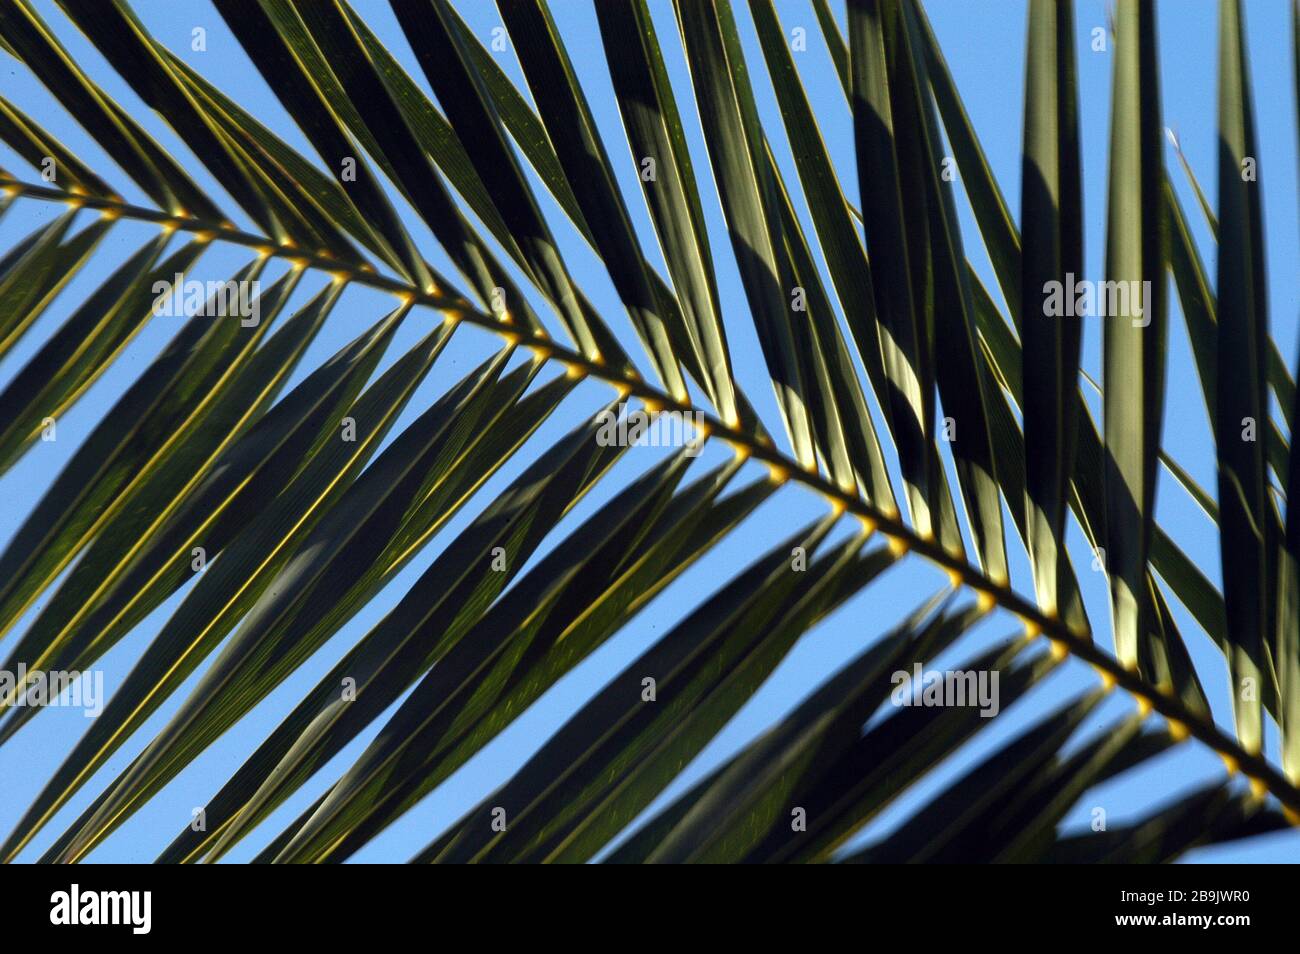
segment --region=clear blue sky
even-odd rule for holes
[[[510,775],[589,695],[729,576],[795,526],[824,512],[824,503],[789,486],[436,791],[354,857],[363,861],[404,860]],[[90,856],[90,861],[151,861],[331,665],[412,585],[440,548],[538,452],[610,398],[608,388],[586,382],[530,442],[385,590],[323,649]],[[1256,101],[1274,334],[1289,362],[1297,354],[1298,162],[1288,0],[1253,0],[1245,6]],[[931,0],[926,6],[996,175],[1017,219],[1026,12],[1024,0]],[[663,795],[652,811],[780,717],[815,684],[944,584],[941,573],[915,559],[887,574],[803,639],[769,681]],[[1182,0],[1161,4],[1159,20],[1165,121],[1179,132],[1185,151],[1214,202],[1216,13],[1215,0]],[[298,149],[311,152],[206,0],[137,0],[135,8],[155,35]],[[89,393],[60,420],[58,442],[37,444],[0,482],[0,541],[6,541],[105,410],[175,333],[174,319],[155,318]],[[1086,213],[1086,278],[1102,278],[1111,54],[1090,51],[1088,33],[1105,22],[1104,2],[1083,0],[1076,4]],[[683,113],[701,184],[737,377],[775,431],[778,418],[713,189],[696,116]],[[51,708],[0,749],[0,829],[8,832],[88,724],[78,710]],[[1191,742],[1086,797],[1070,821],[1084,824],[1091,806],[1104,807],[1113,826],[1224,773],[1219,758]],[[1180,313],[1174,299],[1165,446],[1203,486],[1215,487],[1213,446]],[[778,0],[783,25],[808,29],[809,48],[797,61],[848,195],[857,201],[850,116],[806,0]],[[888,830],[958,774],[1057,700],[1096,684],[1090,669],[1072,662],[869,827],[868,837]],[[551,5],[613,158],[628,157],[590,2],[565,0]],[[2,385],[102,279],[153,234],[152,227],[120,222],[95,257],[0,366]],[[146,200],[22,68],[0,53],[0,87],[132,200]],[[36,5],[74,55],[207,187],[222,192],[178,138],[144,107],[49,1]],[[1159,518],[1208,576],[1219,578],[1218,540],[1208,520],[1173,481],[1161,476]],[[202,668],[76,796],[20,857],[35,859],[154,735],[197,681]],[[391,307],[391,297],[354,287],[348,290],[289,386]],[[630,340],[628,324],[605,273],[539,188],[573,274],[618,333]],[[398,423],[395,434],[446,387],[500,345],[493,335],[467,328],[459,333]],[[249,859],[347,768],[382,724],[378,721],[228,857]],[[785,176],[798,196],[797,181],[747,9],[735,4],[762,113]],[[1220,724],[1230,727],[1223,658],[1185,612],[1174,608]],[[100,663],[110,693],[189,589],[160,607]],[[1192,854],[1191,860],[1300,861],[1300,832]],[[648,448],[633,450],[559,527],[565,533],[661,452]],[[357,8],[423,87],[422,77],[386,2],[359,0]],[[651,0],[672,80],[682,102],[689,103],[689,81],[668,2]],[[27,200],[0,221],[0,249],[63,210]],[[993,617],[934,664],[953,665],[1016,627],[1010,619]],[[206,254],[192,278],[226,279],[248,258],[243,250],[217,246]],[[621,185],[650,255],[659,256],[629,161]],[[492,2],[462,0],[457,6],[485,42],[499,22]],[[1089,614],[1099,628],[1109,619],[1101,574],[1081,572]],[[1175,179],[1212,276],[1214,247],[1179,173]],[[966,248],[991,289],[995,286],[971,216],[963,203]],[[1100,379],[1100,330],[1094,319],[1085,328],[1084,368]],[[1117,694],[1085,726],[1093,732],[1132,708],[1132,700]],[[393,360],[422,334],[431,313],[403,329],[385,360]],[[451,271],[422,226],[408,215],[408,225],[436,264]],[[0,147],[0,164],[32,179],[31,169]],[[207,52],[189,52],[191,29],[207,30]],[[1027,587],[1027,563],[1017,548],[1012,578]],[[301,305],[322,281],[305,279],[291,306]],[[523,79],[511,55],[500,61],[518,83]],[[1076,563],[1087,566],[1082,539],[1075,531]]]

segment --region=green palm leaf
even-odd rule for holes
[[[49,117],[16,93],[0,97],[4,234],[0,255],[0,481],[55,466],[0,552],[0,638],[14,632],[3,669],[90,674],[112,654],[131,653],[131,669],[0,847],[0,857],[86,860],[223,738],[250,743],[246,721],[342,642],[203,806],[203,818],[152,849],[163,862],[218,861],[246,848],[261,862],[348,861],[553,702],[565,716],[416,852],[416,862],[1125,862],[1174,860],[1201,846],[1272,832],[1300,817],[1300,461],[1291,434],[1300,403],[1270,326],[1255,120],[1241,0],[1220,0],[1217,208],[1172,134],[1177,156],[1214,236],[1212,277],[1165,168],[1155,0],[1130,0],[1116,10],[1103,277],[1152,289],[1101,324],[1100,374],[1090,367],[1084,320],[1060,309],[1084,275],[1083,142],[1073,3],[1029,0],[1019,228],[921,0],[814,0],[810,10],[847,103],[821,103],[793,16],[770,1],[597,2],[590,48],[574,48],[568,12],[541,0],[498,0],[501,25],[490,46],[452,0],[391,0],[392,21],[342,0],[213,0],[217,13],[283,109],[269,120],[232,81],[166,45],[127,0],[60,0],[51,24],[26,0],[0,0],[0,49],[68,114]],[[1080,834],[1070,820],[1086,795],[1128,772],[1148,772],[1186,738],[1250,778],[1140,796],[1123,826]],[[871,622],[839,659],[746,738],[719,744],[779,683],[814,632],[851,611]],[[229,287],[258,287],[256,322],[222,313],[214,291],[196,315],[164,316],[171,285],[229,246],[237,252]],[[1200,393],[1216,438],[1217,494],[1162,441],[1167,395],[1184,384]],[[898,679],[951,658],[998,685],[996,705],[904,705]],[[1156,501],[1160,462],[1220,547],[1222,591]],[[43,707],[34,688],[4,684],[0,761]],[[937,568],[950,585],[906,614],[889,588],[909,568]],[[1196,380],[1171,359],[1166,269],[1188,332]],[[106,411],[61,458],[45,436],[101,399]],[[1217,699],[1198,653],[1206,639],[1229,663],[1232,699]],[[131,366],[152,322],[175,321],[161,352]],[[1089,613],[1088,566],[1105,571],[1111,611]],[[198,160],[178,160],[144,128],[143,109]],[[80,29],[103,62],[84,66],[59,37]],[[680,423],[670,452],[635,437]],[[1102,684],[1062,688],[1082,661]],[[752,404],[740,382],[766,379],[772,396]],[[1136,699],[1138,712],[1112,715],[1111,690]],[[1300,4],[1293,4],[1298,91],[1300,102]],[[963,234],[963,194],[978,234]],[[1024,634],[988,639],[1011,620]],[[1218,728],[1230,704],[1237,737]]]

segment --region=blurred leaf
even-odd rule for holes
[[[976,611],[937,613],[926,619],[935,603],[933,599],[903,624],[845,666],[813,692],[794,711],[735,760],[645,859],[653,863],[742,861],[769,828],[786,823],[792,813],[789,797],[795,787],[859,739],[863,723],[897,685],[897,671],[911,662],[936,655],[963,632],[980,614]]]
[[[894,833],[843,860],[855,863],[910,863],[951,861],[949,850],[953,840],[968,832],[973,819],[995,805],[1004,804],[1027,779],[1057,753],[1101,698],[1102,693],[1097,691],[1059,707],[982,760],[909,818]]]

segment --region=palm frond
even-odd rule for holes
[[[15,96],[0,97],[0,144],[21,175],[0,168],[0,356],[14,367],[0,387],[0,479],[31,471],[48,429],[117,379],[126,383],[0,549],[0,638],[13,634],[3,671],[84,673],[130,647],[134,665],[0,847],[4,860],[82,861],[185,772],[313,665],[319,677],[208,798],[202,827],[177,823],[154,849],[162,862],[216,861],[244,848],[266,862],[349,860],[493,745],[543,699],[563,699],[566,718],[490,793],[467,799],[413,860],[674,862],[1161,861],[1300,821],[1300,459],[1290,438],[1297,389],[1269,329],[1260,186],[1246,36],[1240,0],[1220,0],[1218,210],[1211,209],[1175,137],[1177,156],[1218,242],[1214,287],[1166,167],[1154,0],[1122,4],[1115,21],[1105,276],[1152,292],[1103,324],[1101,385],[1084,369],[1084,321],[1052,313],[1048,290],[1084,276],[1083,158],[1072,2],[1029,2],[1020,222],[1014,220],[930,20],[918,0],[813,0],[811,12],[848,105],[811,98],[808,68],[772,1],[678,0],[658,12],[643,0],[597,3],[581,57],[546,0],[498,0],[501,44],[488,48],[451,0],[391,0],[392,17],[338,0],[213,0],[213,7],[284,112],[268,121],[230,83],[162,44],[126,0],[57,0],[66,22],[47,24],[29,0],[0,0],[0,46],[67,114],[48,118]],[[1081,798],[1192,740],[1247,776],[1140,803],[1122,828],[1080,833],[1072,826]],[[757,733],[721,753],[715,743],[826,621],[851,606],[881,625]],[[234,252],[225,287],[258,287],[255,322],[225,313],[216,291],[146,365],[123,367],[185,275]],[[1166,394],[1183,383],[1199,392],[1215,434],[1217,497],[1162,442]],[[1219,536],[1222,593],[1156,508],[1160,463]],[[956,658],[996,687],[991,706],[907,704],[912,672]],[[935,567],[948,584],[898,616],[884,592],[903,566]],[[1,694],[0,744],[11,748],[45,708],[25,684]],[[1190,340],[1197,380],[1175,380],[1166,269]],[[1231,700],[1207,692],[1191,629],[1229,665]],[[691,423],[653,463],[627,434],[674,421]],[[115,75],[98,83],[58,36],[79,28]],[[1088,614],[1086,564],[1106,570],[1110,610]],[[614,666],[609,650],[649,620],[665,624]],[[154,117],[202,166],[189,168],[148,132]],[[1061,674],[1084,663],[1101,682],[1064,691]],[[740,381],[766,378],[773,392],[752,403]],[[10,228],[22,209],[65,209]],[[1113,690],[1136,700],[1138,712],[1115,713]],[[1224,702],[1235,715],[1235,738],[1215,721]],[[1280,752],[1264,751],[1269,719],[1279,728]],[[732,573],[723,550],[754,548]],[[94,150],[61,133],[70,116]],[[1080,375],[1100,396],[1098,429]],[[978,235],[962,235],[963,193]]]

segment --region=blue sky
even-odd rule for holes
[[[826,512],[822,500],[788,486],[443,785],[354,857],[359,861],[405,860],[502,782],[593,692],[731,575],[798,525]],[[610,398],[609,389],[591,382],[582,384],[531,440],[381,593],[317,654],[90,855],[90,861],[151,861],[294,704],[409,588],[437,553],[530,459]],[[1254,0],[1245,6],[1257,110],[1273,332],[1288,361],[1297,354],[1298,282],[1297,137],[1287,0]],[[773,676],[649,810],[665,803],[789,710],[810,688],[945,584],[942,573],[912,558],[891,570],[805,637]],[[1018,218],[1026,4],[1020,0],[931,0],[926,7],[1013,215]],[[1159,22],[1165,123],[1178,131],[1185,152],[1214,203],[1217,4],[1212,0],[1182,0],[1161,5]],[[206,0],[139,0],[134,6],[153,34],[304,154],[311,151]],[[59,424],[58,441],[38,444],[0,480],[0,543],[8,540],[84,436],[176,331],[175,319],[156,318]],[[1091,0],[1076,4],[1086,218],[1086,278],[1102,279],[1112,55],[1088,47],[1091,28],[1105,25],[1105,4]],[[727,329],[738,379],[774,431],[779,420],[716,198],[696,115],[687,107],[683,117],[703,195]],[[610,154],[628,173],[619,181],[646,249],[664,272],[624,138],[591,5],[583,0],[551,3]],[[88,725],[79,711],[55,708],[43,713],[0,750],[0,829],[7,833]],[[1082,825],[1093,806],[1105,807],[1112,827],[1224,773],[1218,757],[1191,742],[1085,797],[1069,820]],[[1205,488],[1216,487],[1211,435],[1176,299],[1173,308],[1164,446]],[[1071,662],[868,827],[866,837],[886,832],[995,745],[1013,735],[1054,702],[1097,684],[1089,668]],[[810,43],[796,60],[847,194],[857,202],[850,115],[806,0],[777,0],[784,27],[805,27]],[[0,364],[2,386],[100,281],[155,233],[151,226],[122,222],[21,343]],[[147,201],[22,67],[3,56],[0,66],[3,93],[35,117],[133,201]],[[205,185],[223,194],[178,137],[146,109],[48,0],[35,5],[80,62]],[[617,333],[630,342],[630,328],[605,272],[540,186],[536,189],[574,276]],[[1211,580],[1219,577],[1218,539],[1207,517],[1163,474],[1158,496],[1158,518]],[[202,668],[50,823],[20,857],[35,859],[165,723],[201,675]],[[393,306],[391,296],[350,287],[291,380],[291,385]],[[394,434],[501,342],[488,332],[461,329],[398,421]],[[383,723],[379,721],[227,857],[248,860],[347,768]],[[797,178],[745,4],[735,4],[761,113],[788,184],[799,198]],[[1219,721],[1231,731],[1223,658],[1180,606],[1174,610]],[[110,693],[187,592],[188,586],[152,614],[100,662]],[[659,458],[660,451],[642,447],[631,452],[562,523],[556,540]],[[1300,832],[1194,853],[1189,861],[1300,861]],[[688,105],[690,84],[669,3],[650,0],[679,102]],[[386,2],[360,0],[354,5],[422,86],[426,86]],[[1100,574],[1087,572],[1086,547],[1076,529],[1072,540],[1090,617],[1109,643],[1106,588]],[[0,221],[0,249],[63,210],[26,200]],[[953,665],[1015,629],[1015,621],[995,614],[934,665]],[[245,250],[214,245],[190,278],[226,279],[249,258]],[[1214,246],[1179,171],[1173,177],[1212,277]],[[486,43],[499,21],[493,3],[475,0],[456,5]],[[961,203],[966,249],[990,288],[996,286],[965,202]],[[385,360],[392,361],[421,336],[436,316],[423,311],[403,328]],[[1132,700],[1116,694],[1085,725],[1085,737],[1132,710]],[[1100,328],[1095,318],[1085,325],[1084,367],[1100,380]],[[408,214],[406,222],[430,259],[447,273],[453,271],[421,223]],[[1016,584],[1029,586],[1025,555],[1009,536]],[[290,304],[296,308],[320,287],[324,277],[308,276]],[[0,164],[34,180],[29,168],[0,147]],[[194,27],[207,30],[207,52],[189,52]],[[499,60],[518,84],[523,77],[508,51]],[[712,449],[695,466],[702,469],[721,457]]]

